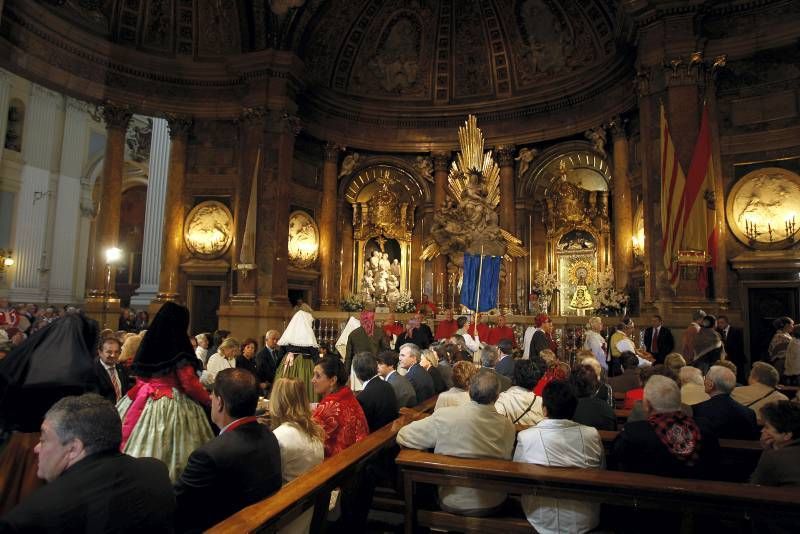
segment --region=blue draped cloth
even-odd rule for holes
[[[482,312],[497,308],[501,256],[484,256],[481,269],[481,256],[464,253],[463,278],[460,303],[469,309],[478,312]],[[477,296],[479,271],[480,273],[480,294]],[[476,302],[476,297],[479,298],[478,310],[474,310]]]

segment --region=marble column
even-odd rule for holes
[[[159,280],[159,290],[154,302],[159,303],[178,300],[179,294],[180,261],[183,239],[183,226],[185,214],[184,198],[183,194],[186,170],[187,140],[192,123],[191,119],[186,117],[168,116],[167,123],[171,143],[169,157],[169,168],[164,209],[164,221],[162,235],[163,239]]]
[[[102,183],[102,190],[95,222],[95,246],[92,269],[89,280],[90,288],[88,295],[95,298],[102,298],[106,296],[106,266],[105,251],[110,247],[118,246],[121,204],[122,184],[124,169],[125,143],[128,124],[133,112],[127,107],[105,106],[103,110],[103,116],[106,124],[107,134]],[[110,293],[113,295],[114,270],[112,268]]]
[[[323,191],[319,222],[320,232],[320,253],[321,275],[320,283],[321,297],[321,306],[323,310],[337,310],[340,287],[339,280],[335,279],[337,255],[336,230],[338,157],[341,147],[330,142],[324,146],[323,183]]]
[[[730,303],[727,296],[737,289],[728,287],[728,269],[727,254],[728,226],[726,219],[723,169],[721,159],[719,125],[718,119],[719,115],[715,82],[713,78],[714,73],[710,72],[708,76],[709,89],[706,94],[708,95],[709,121],[712,148],[711,153],[713,168],[715,172],[715,186],[716,222],[718,230],[717,261],[713,271],[715,298],[721,308],[726,309]]]
[[[161,261],[165,201],[168,177],[171,142],[169,134],[167,121],[162,118],[152,118],[152,128],[148,170],[148,179],[143,238],[143,243],[140,285],[131,299],[131,304],[135,306],[146,307],[157,295],[159,288],[159,280]]]
[[[89,136],[88,127],[89,116],[86,103],[67,97],[66,108],[56,200],[55,222],[53,226],[52,255],[53,261],[50,262],[49,291],[49,301],[57,303],[68,303],[73,302],[82,296],[82,290],[76,290],[75,281],[79,256],[74,237],[80,233],[81,215],[81,176],[85,159],[87,157]]]
[[[289,188],[292,177],[295,140],[300,131],[298,118],[281,112],[279,120],[270,122],[274,129],[270,132],[277,150],[275,165],[270,187],[273,192],[274,225],[275,231],[273,238],[275,245],[275,255],[273,261],[270,300],[271,304],[280,307],[289,305],[288,294],[288,253],[289,209]]]
[[[64,97],[34,84],[31,89],[30,99],[27,105],[22,145],[23,166],[21,176],[21,187],[18,198],[15,226],[14,251],[16,262],[10,296],[13,301],[44,301],[43,275],[47,272],[46,244],[50,203],[54,201],[55,193],[51,177],[53,160],[57,157],[62,129],[60,116],[63,111]]]
[[[260,189],[258,210],[259,216],[257,231],[257,249],[256,254],[259,271],[258,289],[260,302],[268,309],[267,314],[275,316],[283,315],[289,307],[288,292],[288,249],[289,187],[291,182],[295,136],[298,131],[295,119],[284,112],[270,110],[266,121],[265,132],[265,175],[264,184]]]
[[[613,265],[615,272],[615,283],[618,288],[623,288],[627,286],[629,281],[629,274],[632,263],[632,247],[633,225],[631,189],[628,171],[629,159],[629,145],[624,122],[618,115],[612,121],[611,125],[613,144],[613,172],[612,191],[614,236],[613,251]]]
[[[515,193],[514,156],[515,146],[498,146],[495,152],[500,170],[500,190],[499,221],[501,228],[511,233],[515,233],[516,225],[515,204],[516,198]],[[505,276],[499,290],[499,304],[504,312],[509,313],[516,307],[516,260],[512,260],[504,263],[505,269]]]
[[[450,163],[451,153],[439,151],[431,154],[434,165],[434,197],[433,201],[435,210],[439,209],[445,201],[447,197],[447,192],[448,170]],[[448,288],[447,257],[443,255],[439,255],[434,259],[433,266],[433,290],[432,301],[442,310],[448,307],[450,303],[448,300]]]
[[[4,70],[0,69],[0,161],[2,161],[4,149],[8,118],[8,114],[7,112],[9,104],[11,88],[11,74]],[[0,0],[0,10],[2,10],[2,0]]]

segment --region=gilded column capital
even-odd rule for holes
[[[267,109],[264,107],[244,107],[241,113],[239,119],[244,125],[249,126],[255,125],[259,123],[263,123],[268,113]]]
[[[132,109],[126,105],[114,105],[107,103],[102,106],[101,114],[107,128],[112,129],[127,129],[128,124],[133,114]]]
[[[652,69],[649,67],[639,67],[634,78],[633,82],[638,95],[641,98],[645,97],[651,94],[652,78]]]
[[[627,139],[626,124],[627,126],[627,119],[623,119],[620,115],[615,115],[608,123],[609,128],[612,134],[612,138],[614,141],[622,139]]]
[[[498,165],[501,167],[513,167],[514,163],[514,158],[515,146],[511,145],[500,145],[495,148],[495,153],[497,157]]]
[[[192,127],[193,121],[191,117],[171,114],[166,114],[164,118],[166,119],[170,138],[174,139],[178,137],[184,137],[188,136],[189,131]]]
[[[299,135],[303,128],[302,123],[299,117],[295,115],[291,114],[287,112],[282,112],[281,117],[282,124],[286,132],[292,133],[295,136]]]
[[[347,148],[334,142],[328,141],[324,146],[324,157],[325,161],[337,163],[340,152]]]
[[[435,172],[447,171],[450,164],[451,158],[451,152],[447,151],[437,151],[430,153],[433,160],[434,168]]]

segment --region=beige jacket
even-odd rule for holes
[[[769,403],[784,400],[788,400],[787,396],[775,390],[775,388],[758,383],[754,384],[735,388],[731,394],[732,398],[741,404],[751,409],[755,412],[757,419],[759,425],[763,424],[760,412],[761,407]]]
[[[425,419],[411,423],[399,430],[396,441],[402,446],[415,449],[427,449],[434,448],[434,453],[466,458],[487,458],[511,460],[515,438],[515,429],[509,419],[497,413],[493,405],[481,405],[471,400],[466,405],[441,408]],[[507,494],[470,488],[449,486],[439,488],[439,495],[442,507],[447,511],[458,513],[478,512],[496,507],[505,501]]]

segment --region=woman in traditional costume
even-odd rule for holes
[[[172,482],[176,481],[185,467],[190,454],[197,448],[214,437],[203,407],[210,407],[210,397],[200,383],[197,372],[203,368],[195,354],[188,337],[189,311],[184,307],[167,301],[153,320],[142,341],[131,369],[138,378],[137,384],[120,400],[117,407],[123,421],[121,451],[134,457],[156,457],[167,465]]]
[[[82,394],[97,389],[94,365],[99,328],[96,322],[77,314],[69,314],[37,331],[25,342],[11,351],[0,363],[0,428],[5,431],[13,431],[0,456],[0,516],[14,507],[43,483],[37,476],[37,460],[34,449],[39,441],[40,427],[46,413],[54,403],[66,396]]]
[[[313,317],[308,311],[298,310],[293,316],[278,343],[283,356],[276,373],[276,378],[295,378],[301,380],[304,384],[310,400],[316,401],[318,397],[311,382],[315,365],[319,358],[319,345],[313,330]]]

